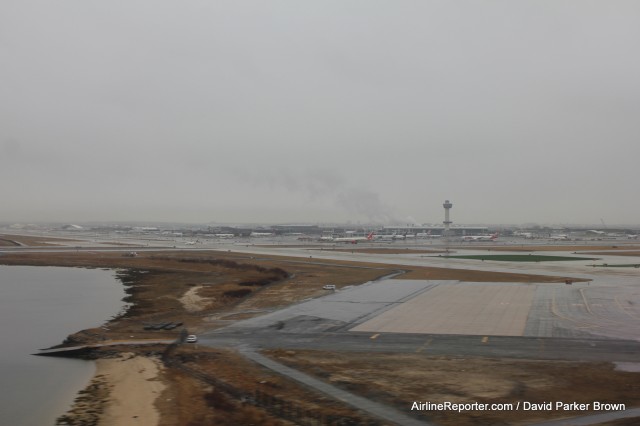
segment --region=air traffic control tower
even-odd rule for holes
[[[452,208],[452,204],[449,200],[445,200],[443,206],[445,210],[445,219],[443,222],[445,228],[444,229],[444,236],[449,236],[450,234],[450,226],[452,222],[451,220],[450,222],[450,209]]]

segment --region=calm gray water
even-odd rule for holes
[[[0,375],[2,386],[2,397],[0,401],[0,424],[15,425],[53,425],[56,418],[67,410],[78,392],[87,384],[95,371],[94,362],[71,359],[32,356],[39,348],[46,348],[61,343],[69,334],[87,328],[98,326],[120,311],[124,304],[121,300],[125,295],[122,283],[115,278],[115,271],[96,269],[16,266],[0,266],[0,338],[2,342],[0,353]]]

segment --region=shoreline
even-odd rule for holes
[[[127,424],[128,419],[135,419],[137,425],[156,426],[160,420],[160,414],[155,405],[156,401],[167,387],[161,378],[163,367],[159,359],[140,356],[132,353],[123,353],[120,358],[102,359],[97,360],[97,375],[104,376],[110,387],[110,397],[100,422],[101,425],[112,426]]]
[[[84,268],[56,267],[52,265],[15,265],[3,263],[0,267],[0,279],[2,283],[2,323],[0,333],[7,343],[0,365],[6,387],[11,390],[0,406],[6,424],[55,424],[58,418],[72,407],[76,399],[96,374],[96,365],[93,360],[74,357],[38,357],[39,348],[55,346],[68,336],[70,330],[90,326],[98,326],[123,307],[122,299],[126,294],[113,271]]]
[[[134,420],[136,425],[147,426],[155,426],[159,424],[160,414],[156,406],[156,401],[167,387],[162,378],[163,366],[159,359],[142,356],[127,352],[121,352],[116,356],[108,358],[100,358],[95,360],[96,371],[92,379],[83,389],[79,391],[71,408],[64,414],[58,417],[55,425],[95,425],[114,426],[129,424]]]

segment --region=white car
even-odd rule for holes
[[[193,343],[197,342],[197,336],[195,335],[190,335],[186,338],[186,342],[189,343]]]
[[[334,285],[328,284],[323,286],[323,289],[328,290],[336,290],[336,286]]]

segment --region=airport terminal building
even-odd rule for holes
[[[347,227],[342,226],[322,227],[314,225],[275,225],[270,228],[278,235],[294,234],[298,233],[308,235],[327,233],[345,235],[350,234],[365,235],[374,230],[376,234],[385,235],[405,235],[403,234],[412,235],[429,233],[434,236],[443,235],[444,229],[443,225],[438,226],[426,225],[408,225],[404,226],[394,225],[373,228],[369,227],[354,227],[350,229]],[[481,226],[451,226],[449,236],[482,235],[488,234],[489,228]]]
[[[401,235],[406,234],[410,235],[430,233],[432,235],[443,235],[445,228],[443,225],[439,226],[414,226],[384,226],[380,233],[391,234],[395,233]],[[483,235],[488,234],[489,228],[482,226],[450,226],[450,236]]]

